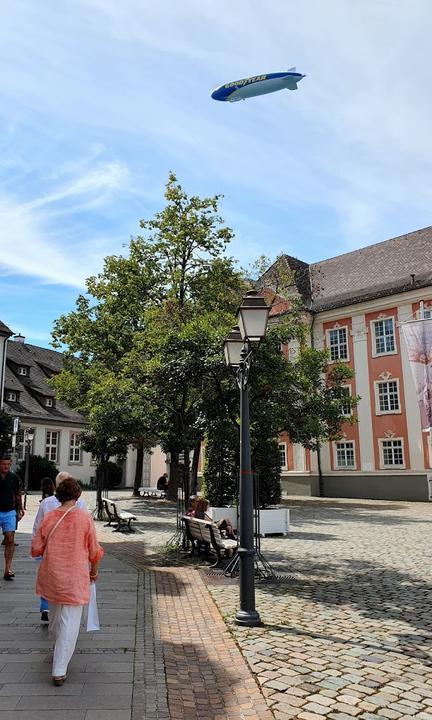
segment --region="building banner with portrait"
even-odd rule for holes
[[[432,319],[405,322],[401,324],[403,334],[416,389],[417,397],[420,409],[422,430],[427,430],[432,429]]]

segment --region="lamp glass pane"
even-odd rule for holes
[[[231,366],[239,366],[241,359],[241,354],[243,343],[234,341],[226,340],[224,346],[225,356],[227,363]]]
[[[242,337],[246,337],[251,340],[257,339],[258,340],[265,337],[269,311],[269,307],[259,308],[244,308],[240,307],[239,318],[239,324]]]

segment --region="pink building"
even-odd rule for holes
[[[362,396],[355,413],[359,422],[344,425],[342,440],[323,445],[319,454],[326,496],[429,500],[429,473],[432,479],[432,459],[430,433],[422,431],[419,408],[407,353],[400,327],[401,323],[419,316],[432,318],[432,226],[421,230],[342,255],[309,265],[289,256],[284,256],[293,276],[293,290],[301,297],[311,328],[311,340],[317,348],[328,348],[331,361],[342,361],[354,368],[354,378],[346,385],[346,392]],[[287,437],[280,437],[280,449],[283,466],[282,475],[282,491],[292,494],[318,495],[318,455],[291,443]],[[295,357],[296,347],[294,343],[288,349],[288,357]],[[276,309],[276,315],[284,312],[281,307]]]

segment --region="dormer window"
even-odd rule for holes
[[[21,376],[28,376],[28,368],[25,366],[19,366],[18,370],[18,374]]]
[[[53,407],[54,403],[53,399],[51,398],[45,398],[45,407]]]
[[[18,398],[17,393],[12,391],[6,391],[6,395],[5,400],[8,402],[17,402]]]

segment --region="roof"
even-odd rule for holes
[[[362,302],[368,300],[408,291],[420,287],[432,286],[432,227],[428,227],[309,265],[308,270],[309,277],[306,282],[305,264],[295,258],[285,255],[284,258],[291,268],[296,267],[294,279],[297,290],[305,305],[313,312],[318,312]]]
[[[5,398],[5,408],[15,415],[34,420],[49,421],[61,424],[85,424],[85,419],[81,414],[70,408],[64,403],[57,400],[54,407],[44,407],[43,398],[55,398],[54,390],[46,383],[49,377],[61,371],[63,362],[63,357],[61,353],[22,342],[10,341],[7,344],[7,357],[4,389],[19,392],[19,402],[8,402]],[[28,376],[22,376],[18,374],[18,366],[30,368]]]
[[[0,335],[7,335],[8,337],[12,335],[13,335],[13,333],[1,320],[0,322]]]

